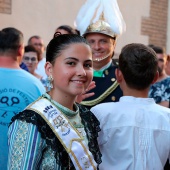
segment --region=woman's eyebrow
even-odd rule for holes
[[[64,59],[66,60],[70,59],[78,61],[78,59],[73,57],[68,57]]]
[[[67,57],[69,58],[65,58],[65,60],[71,59],[72,60],[79,61],[79,59],[72,57]],[[88,59],[83,62],[92,62],[92,60],[90,59]]]

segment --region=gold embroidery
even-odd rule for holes
[[[115,81],[112,86],[111,86],[101,95],[97,98],[93,100],[87,101],[82,101],[81,104],[84,105],[89,106],[93,106],[101,102],[102,101],[116,89],[119,85],[117,81]]]
[[[89,162],[88,164],[88,159],[84,156],[85,157],[81,157],[81,161],[82,161],[86,169],[90,167]]]

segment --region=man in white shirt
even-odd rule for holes
[[[91,110],[100,121],[101,132],[99,134],[99,140],[98,140],[102,155],[102,163],[99,167],[100,170],[162,170],[166,162],[170,155],[170,110],[155,103],[154,98],[148,98],[148,92],[151,84],[152,84],[158,79],[158,61],[155,52],[150,48],[141,44],[129,44],[123,48],[119,57],[119,69],[116,70],[116,76],[122,90],[124,96],[120,98],[119,102],[113,102],[100,104],[92,108]]]

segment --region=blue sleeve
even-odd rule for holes
[[[38,166],[40,162],[42,155],[42,151],[45,146],[46,145],[44,140],[41,138],[41,134],[38,131],[37,127],[34,125],[30,123],[26,123],[25,121],[15,120],[11,126],[9,127],[8,136],[8,143],[9,147],[8,158],[8,170],[15,169],[19,170],[38,169]]]

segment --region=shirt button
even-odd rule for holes
[[[105,70],[105,74],[108,75],[109,74],[108,70]]]
[[[115,80],[115,78],[112,78],[111,81],[114,82]]]
[[[111,99],[113,101],[117,100],[116,99],[115,96],[112,96]]]

